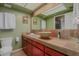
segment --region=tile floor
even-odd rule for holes
[[[21,49],[20,51],[14,53],[13,52],[11,56],[27,56]]]

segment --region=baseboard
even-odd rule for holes
[[[21,49],[13,50],[12,53],[15,53],[22,50],[24,48],[19,48]]]

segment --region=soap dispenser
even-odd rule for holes
[[[19,37],[16,37],[16,38],[15,42],[18,43],[19,41]]]
[[[57,37],[60,38],[61,38],[61,35],[59,31]]]

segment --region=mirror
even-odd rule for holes
[[[63,29],[64,27],[65,22],[64,21],[64,15],[60,16],[55,17],[55,29]]]

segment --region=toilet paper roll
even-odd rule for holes
[[[19,37],[16,37],[16,42],[19,42]]]

